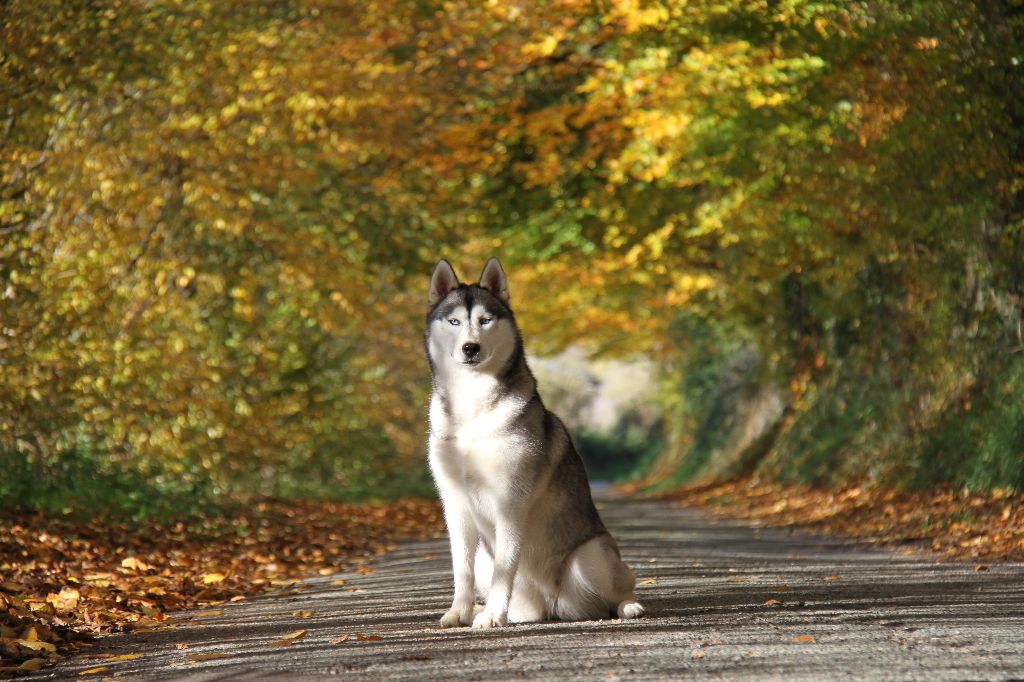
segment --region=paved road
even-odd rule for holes
[[[866,549],[851,543],[754,527],[741,522],[714,520],[702,512],[649,501],[603,501],[603,514],[642,581],[638,593],[651,616],[640,621],[537,624],[490,631],[442,630],[435,623],[448,604],[450,576],[444,539],[404,544],[381,560],[370,575],[354,572],[310,580],[295,593],[261,597],[219,607],[223,615],[181,614],[175,627],[153,633],[116,635],[101,639],[98,653],[142,655],[138,659],[108,662],[76,658],[35,679],[75,678],[85,669],[108,667],[81,680],[104,677],[205,680],[270,678],[309,679],[336,675],[388,680],[437,679],[712,679],[861,680],[1024,679],[1024,564],[993,564],[987,571],[975,571],[975,564],[937,563],[928,555]],[[289,646],[272,645],[299,628],[308,632]]]

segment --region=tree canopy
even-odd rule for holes
[[[441,255],[473,272],[493,253],[508,265],[527,334],[538,352],[580,343],[599,353],[650,354],[666,367],[669,430],[703,409],[698,396],[678,391],[679,375],[725,347],[708,338],[728,338],[761,354],[760,379],[785,386],[787,411],[779,443],[763,465],[775,475],[826,481],[833,475],[919,477],[921,463],[935,457],[945,464],[924,473],[984,485],[1024,485],[1024,400],[1020,328],[1024,273],[1022,233],[1022,9],[1018,0],[690,0],[526,3],[410,0],[216,3],[175,0],[6,0],[0,78],[0,451],[49,466],[70,450],[94,450],[160,475],[289,492],[281,470],[349,492],[397,478],[422,448],[426,376],[420,340],[426,277]],[[823,430],[844,435],[815,450]],[[958,442],[988,442],[972,455]]]

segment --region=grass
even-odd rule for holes
[[[38,457],[20,452],[2,452],[4,475],[0,482],[0,510],[21,513],[41,513],[53,516],[96,516],[130,520],[179,518],[216,513],[216,490],[210,479],[177,475],[164,468],[153,466],[143,468],[133,463],[122,462],[82,444],[47,457]]]
[[[249,495],[268,495],[277,499],[353,501],[386,501],[406,497],[434,497],[433,485],[424,464],[400,466],[393,461],[369,462],[333,461],[305,462],[302,466],[283,464],[273,469],[260,468],[260,477],[218,483],[209,472],[198,467],[185,467],[182,472],[156,461],[117,457],[84,441],[52,455],[43,457],[22,452],[0,451],[0,513],[38,513],[52,517],[103,518],[124,522],[159,521],[218,517]]]

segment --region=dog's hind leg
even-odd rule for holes
[[[545,609],[545,600],[540,590],[533,581],[526,579],[521,574],[516,577],[508,611],[508,621],[512,623],[523,623],[538,622],[544,620],[546,616]]]
[[[555,615],[561,620],[580,620],[605,618],[613,614],[623,618],[632,618],[642,616],[645,610],[635,599],[635,577],[631,569],[623,563],[613,540],[608,536],[600,536],[583,544],[570,554],[564,567],[555,604]]]

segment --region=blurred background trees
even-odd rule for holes
[[[448,256],[468,279],[491,253],[503,258],[534,353],[576,346],[602,356],[645,357],[659,370],[653,400],[664,421],[661,454],[648,475],[661,483],[748,472],[823,485],[856,479],[903,486],[1024,487],[1024,236],[1022,232],[1022,6],[1019,0],[550,2],[307,1],[221,3],[173,0],[5,1],[0,84],[0,448],[8,475],[0,479],[4,504],[67,505],[66,486],[122,488],[144,512],[151,486],[188,495],[217,489],[350,497],[424,489],[421,455],[428,378],[421,343],[425,281],[437,257]]]

